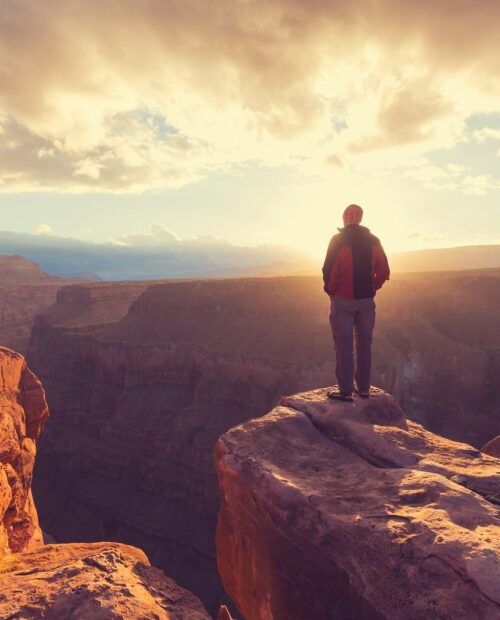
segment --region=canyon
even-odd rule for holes
[[[217,530],[217,562],[224,585],[246,620],[300,619],[421,620],[436,618],[459,620],[494,620],[500,616],[500,461],[465,444],[449,441],[406,419],[396,400],[381,390],[373,390],[369,399],[355,398],[354,403],[331,402],[325,388],[284,398],[269,414],[234,428],[221,437],[215,449],[221,501]]]
[[[0,256],[0,344],[22,353],[27,351],[30,333],[35,315],[51,306],[55,302],[57,292],[66,281],[61,278],[51,276],[41,270],[37,264],[20,256]]]
[[[35,469],[34,492],[43,528],[61,542],[108,540],[139,546],[151,560],[184,587],[195,593],[212,613],[227,599],[217,573],[214,537],[219,500],[212,451],[218,439],[226,430],[270,410],[283,395],[334,383],[332,346],[328,322],[328,300],[317,277],[285,277],[230,280],[176,281],[157,283],[89,283],[61,288],[54,305],[35,319],[28,354],[29,363],[44,383],[52,414],[41,440]],[[378,318],[374,347],[374,383],[397,396],[409,418],[425,425],[430,431],[480,447],[498,433],[500,411],[499,330],[500,270],[395,275],[377,297]]]
[[[159,620],[209,620],[209,616],[197,598],[183,589],[157,569],[152,567],[143,552],[130,546],[105,542],[90,544],[44,545],[31,487],[37,444],[49,413],[43,388],[37,377],[30,370],[21,354],[0,346],[0,618],[12,618],[65,620],[69,618],[117,619],[148,618]]]

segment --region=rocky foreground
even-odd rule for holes
[[[135,548],[115,543],[44,545],[31,490],[32,475],[36,452],[36,444],[48,415],[48,410],[43,388],[36,376],[29,370],[22,355],[0,346],[0,618],[65,620],[69,618],[98,619],[205,620],[210,618],[198,599],[151,566],[143,552]]]
[[[216,464],[218,472],[221,502],[217,531],[217,559],[224,586],[246,620],[322,620],[328,618],[366,620],[492,620],[500,618],[500,460],[486,455],[467,445],[447,440],[406,419],[395,398],[378,390],[367,400],[356,399],[354,403],[333,403],[326,398],[326,390],[318,390],[284,398],[267,416],[246,422],[224,434],[216,446]]]
[[[66,620],[72,618],[86,620],[131,619],[166,620],[209,620],[210,618],[197,598],[150,565],[144,553],[136,548],[114,543],[98,543],[55,545],[48,545],[35,552],[18,554],[0,559],[0,618],[10,618]]]

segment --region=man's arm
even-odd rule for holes
[[[374,247],[374,285],[376,290],[380,289],[384,283],[386,281],[390,279],[390,269],[387,257],[383,248],[379,241]]]
[[[336,257],[338,253],[339,240],[337,235],[334,235],[330,241],[327,251],[325,259],[322,270],[323,276],[324,287],[324,291],[328,293],[328,285],[331,271],[335,262]]]

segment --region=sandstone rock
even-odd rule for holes
[[[488,454],[495,457],[500,458],[500,435],[499,435],[487,443],[481,450],[483,453]]]
[[[42,544],[42,536],[31,492],[31,482],[36,450],[36,443],[48,415],[48,410],[44,392],[40,382],[27,366],[23,356],[0,346],[0,555],[36,548]]]
[[[56,280],[59,278],[53,277],[42,271],[37,263],[29,260],[19,255],[0,255],[0,281],[4,283],[34,282]]]
[[[217,531],[217,553],[219,570],[226,589],[246,620],[316,619],[419,620],[446,618],[457,620],[493,620],[500,617],[500,523],[497,500],[500,489],[500,460],[482,454],[472,447],[446,440],[405,419],[396,400],[379,390],[367,400],[357,399],[352,404],[328,401],[325,389],[283,398],[281,404],[264,417],[244,423],[223,435],[216,447],[221,502]]]
[[[168,620],[209,620],[210,618],[197,598],[179,586],[157,569],[151,567],[144,553],[135,548],[115,543],[95,543],[91,544],[48,545],[36,551],[8,556],[0,560],[0,617],[33,620],[47,618],[55,620],[80,619],[84,620],[133,619]]]

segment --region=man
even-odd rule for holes
[[[360,225],[363,214],[362,207],[351,203],[345,210],[343,214],[344,227],[330,241],[323,268],[324,289],[331,298],[330,322],[336,351],[336,371],[338,386],[328,393],[329,398],[346,401],[353,401],[353,389],[363,398],[369,397],[370,386],[372,334],[375,322],[375,293],[389,277],[390,271],[387,259],[379,239],[370,233],[369,229]],[[354,372],[353,338],[353,330],[356,337],[356,369]]]

